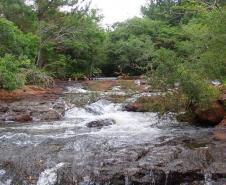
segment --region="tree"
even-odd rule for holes
[[[34,10],[33,12],[32,6],[27,5],[25,2],[25,0],[0,0],[0,14],[8,20],[14,23],[21,31],[28,32],[34,32],[36,29],[37,24],[36,20],[36,16]]]
[[[59,43],[63,41],[66,36],[71,35],[71,37],[76,37],[76,35],[77,27],[83,16],[87,11],[89,7],[80,7],[81,2],[77,0],[53,0],[55,1],[49,0],[34,0],[35,11],[37,16],[38,26],[37,30],[37,34],[39,38],[39,42],[37,52],[37,59],[36,63],[40,68],[44,66],[45,62],[43,56],[43,50],[48,42],[52,42]],[[73,18],[74,20],[70,23],[72,24],[65,24],[65,21],[68,22],[67,20]],[[61,10],[65,7],[67,7],[67,9],[70,9],[70,12],[65,11]]]
[[[32,60],[35,56],[37,40],[37,37],[34,35],[30,33],[24,33],[19,30],[13,23],[9,21],[4,18],[0,18],[0,38],[1,42],[0,47],[0,57],[2,57],[6,54],[10,54],[18,57],[21,56],[27,56]]]

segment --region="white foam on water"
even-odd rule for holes
[[[11,185],[12,180],[10,179],[6,179],[8,180],[2,181],[0,179],[0,185]]]
[[[70,118],[84,118],[84,121],[79,123],[78,126],[86,126],[88,122],[100,120],[110,119],[114,120],[116,124],[111,126],[106,127],[98,132],[98,134],[114,133],[123,132],[130,134],[133,133],[150,132],[151,129],[150,126],[156,124],[158,121],[158,117],[156,113],[148,113],[130,112],[122,111],[122,105],[120,104],[115,104],[103,99],[100,100],[83,108],[75,108],[66,113],[65,117]],[[154,129],[152,130],[156,130],[158,129]]]
[[[87,119],[87,117],[91,117],[95,115],[94,114],[89,112],[83,108],[74,107],[74,108],[66,112],[64,117],[67,118],[71,119],[72,118],[76,118]]]
[[[87,93],[90,92],[80,87],[68,87],[67,90],[68,90],[67,93]]]
[[[122,107],[121,106],[120,104],[116,104],[112,103],[109,101],[102,99],[90,105],[86,106],[86,110],[87,109],[92,112],[94,113],[103,114],[115,112],[120,111]]]
[[[6,172],[5,170],[1,169],[0,170],[0,177],[4,175]]]
[[[54,168],[47,169],[41,173],[38,180],[37,185],[54,185],[56,183],[57,179],[57,170],[58,170],[64,166],[66,164],[62,163],[57,164]]]

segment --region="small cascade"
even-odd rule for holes
[[[64,166],[64,163],[60,163],[58,164],[53,168],[47,169],[43,172],[40,175],[38,180],[37,185],[54,185],[57,181],[57,170],[58,170]]]
[[[156,184],[155,181],[155,175],[153,171],[151,169],[150,174],[150,183],[151,185],[155,185]]]
[[[169,172],[165,172],[165,177],[166,175],[165,181],[165,185],[168,185],[168,180],[170,172],[169,174]]]
[[[132,185],[132,183],[129,176],[125,176],[125,185]]]
[[[213,185],[212,174],[213,173],[208,172],[206,174],[205,172],[204,179],[204,184],[207,185]]]

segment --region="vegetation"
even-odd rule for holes
[[[179,93],[185,95],[188,99],[189,104],[195,104],[206,105],[211,98],[218,95],[218,91],[210,82],[214,80],[218,80],[222,83],[224,83],[226,76],[225,46],[226,44],[225,36],[226,10],[224,1],[202,1],[184,0],[180,1],[168,0],[160,0],[154,1],[150,0],[148,4],[142,8],[144,18],[134,18],[123,23],[116,24],[113,32],[109,32],[109,38],[107,41],[107,53],[108,61],[110,61],[108,69],[113,69],[112,74],[116,69],[120,73],[125,73],[129,75],[137,75],[145,73],[152,87],[165,90],[173,88],[177,88]]]
[[[149,0],[141,9],[143,15],[142,19],[136,17],[121,23],[116,23],[110,29],[104,30],[100,25],[101,17],[96,10],[90,8],[89,3],[84,5],[83,0],[70,1],[66,0],[31,0],[29,4],[24,0],[0,0],[0,87],[8,90],[12,90],[24,84],[38,84],[51,85],[54,78],[70,78],[75,79],[100,75],[107,76],[119,76],[126,75],[136,76],[145,74],[152,88],[165,90],[174,88],[192,104],[204,104],[213,97],[218,95],[218,91],[212,86],[211,81],[218,80],[222,83],[226,83],[226,3],[222,0]]]
[[[137,110],[135,111],[142,112],[158,112],[162,114],[169,112],[174,112],[178,113],[179,112],[183,112],[186,110],[187,102],[187,98],[176,92],[168,92],[167,94],[161,95],[141,97],[135,102],[136,107],[137,105]],[[178,99],[180,99],[179,103],[178,100]]]

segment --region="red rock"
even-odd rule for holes
[[[214,101],[209,109],[205,110],[196,110],[195,113],[197,120],[200,123],[215,125],[219,124],[224,118],[226,114],[225,108],[223,106],[219,101]]]

